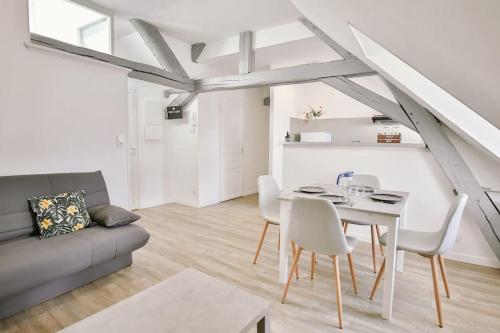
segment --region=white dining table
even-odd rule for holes
[[[367,195],[350,195],[351,202],[346,204],[336,204],[337,210],[341,219],[351,221],[362,221],[369,224],[376,225],[382,225],[387,227],[387,244],[385,252],[386,262],[381,315],[385,319],[390,320],[392,312],[395,271],[403,272],[403,251],[397,251],[396,246],[399,229],[404,229],[406,221],[407,201],[409,193],[405,192],[385,190],[378,190],[377,193],[387,193],[399,195],[404,199],[394,204],[383,203],[371,200]],[[282,193],[280,197],[280,234],[281,240],[280,244],[279,265],[279,283],[286,284],[289,270],[288,237],[288,230],[292,200],[296,197],[321,197],[317,194],[309,194],[294,191]],[[337,185],[321,184],[315,184],[328,190],[326,192],[337,194],[340,190]],[[366,283],[371,283],[374,281],[370,281]]]

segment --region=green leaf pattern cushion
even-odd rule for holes
[[[91,225],[91,221],[84,200],[84,190],[75,192],[65,193],[54,195],[46,195],[28,198],[32,209],[36,214],[37,222],[40,232],[41,238],[46,238],[79,230]]]

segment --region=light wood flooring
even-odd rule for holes
[[[0,332],[53,332],[84,318],[163,280],[189,266],[240,287],[269,300],[273,303],[271,322],[271,332],[338,332],[331,259],[319,255],[315,278],[312,282],[309,277],[310,255],[307,251],[300,261],[300,280],[294,280],[290,288],[286,304],[279,303],[284,287],[277,282],[278,255],[277,248],[278,227],[270,226],[267,237],[256,265],[251,264],[263,224],[258,215],[257,196],[249,196],[202,209],[196,209],[177,204],[171,204],[138,211],[144,218],[138,222],[151,233],[151,239],[145,247],[135,252],[132,266],[25,311],[0,322]],[[342,288],[344,307],[344,332],[500,332],[500,270],[492,269],[450,261],[446,261],[452,299],[446,299],[440,280],[445,328],[437,327],[429,260],[408,253],[405,258],[405,272],[397,274],[395,292],[393,320],[389,322],[380,318],[381,291],[372,302],[367,299],[376,275],[371,270],[370,244],[359,243],[354,253],[355,266],[357,271],[359,295],[353,294],[346,258],[340,258]]]

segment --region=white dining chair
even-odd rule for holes
[[[442,255],[449,251],[455,243],[463,213],[468,197],[467,195],[462,193],[457,196],[452,203],[449,209],[443,225],[439,231],[435,232],[425,232],[409,230],[400,230],[397,239],[397,250],[409,251],[430,259],[433,282],[435,300],[439,326],[443,327],[441,304],[438,283],[438,276],[436,266],[436,257],[438,258],[442,277],[447,297],[450,298],[450,293],[445,268],[444,260]],[[370,299],[373,299],[385,270],[385,257],[380,269],[371,292]],[[379,242],[384,245],[386,244],[387,233],[380,237]]]
[[[280,206],[279,197],[281,192],[275,179],[269,175],[263,175],[258,177],[258,194],[259,206],[261,217],[266,221],[260,237],[257,248],[256,253],[254,257],[253,264],[256,264],[259,255],[267,232],[268,226],[271,225],[280,225]],[[292,254],[295,255],[296,249],[295,245],[292,241]],[[280,242],[278,237],[278,248],[279,250]],[[298,269],[297,267],[296,272],[298,279]]]
[[[323,199],[313,198],[302,198],[298,197],[293,200],[290,216],[289,233],[289,237],[299,247],[293,259],[292,267],[285,287],[282,299],[283,304],[290,286],[294,271],[298,264],[302,251],[307,250],[315,253],[328,255],[332,258],[335,281],[339,326],[342,329],[342,300],[338,259],[339,255],[347,255],[350,269],[354,293],[357,294],[357,286],[353,260],[351,253],[354,248],[356,243],[356,238],[345,236],[338,213],[332,202]]]
[[[363,221],[359,221],[343,220],[344,224],[344,232],[347,232],[348,226],[349,224],[370,226],[371,232],[371,244],[372,260],[373,270],[375,274],[377,272],[376,257],[376,241],[375,236],[380,239],[380,230],[378,225],[373,225],[366,223]],[[380,190],[380,183],[377,177],[372,175],[366,175],[362,174],[356,175],[356,173],[353,177],[353,185],[368,186],[374,188],[374,190]],[[384,254],[383,245],[379,244],[382,257]]]

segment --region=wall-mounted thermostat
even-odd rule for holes
[[[181,119],[183,118],[182,107],[180,106],[170,106],[166,108],[166,119]]]

